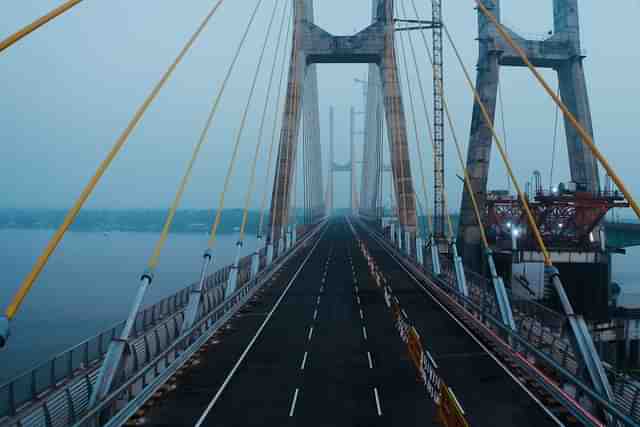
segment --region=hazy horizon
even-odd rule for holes
[[[167,0],[155,1],[152,10],[143,2],[116,0],[109,2],[87,1],[0,55],[0,141],[0,191],[4,194],[0,207],[63,209],[71,205],[132,114],[210,8],[211,1],[198,0],[179,6]],[[246,2],[225,2],[139,125],[89,201],[86,208],[166,208],[171,201],[216,92],[246,24],[249,10]],[[622,0],[615,8],[605,2],[580,2],[585,64],[596,142],[632,191],[640,192],[640,176],[635,176],[636,158],[640,151],[632,141],[640,128],[635,100],[640,94],[635,74],[640,62],[632,41],[640,34],[635,19],[640,11],[638,1]],[[183,209],[209,209],[216,208],[232,145],[269,16],[276,0],[266,0],[259,12],[226,93],[182,204]],[[522,183],[537,168],[548,185],[555,108],[525,69],[503,69],[501,77],[505,125],[510,154]],[[336,161],[343,162],[348,158],[349,107],[362,108],[362,89],[353,79],[366,77],[365,65],[322,65],[318,67],[325,185],[328,150],[328,108],[336,107]],[[273,30],[253,102],[226,208],[242,207],[264,96],[277,31]],[[336,34],[349,34],[364,28],[370,21],[370,0],[316,0],[316,23]],[[473,100],[448,45],[445,60],[445,84],[459,139],[467,145]],[[473,71],[477,60],[476,15],[472,1],[445,5],[444,16],[468,67]],[[552,26],[551,0],[534,4],[503,0],[503,20],[525,33],[546,33]],[[46,0],[12,3],[0,17],[0,39],[5,37],[59,3]],[[451,210],[457,212],[462,188],[455,174],[460,174],[448,130],[446,183]],[[264,191],[270,192],[270,183],[263,179],[275,108],[268,115],[252,207],[258,207]],[[560,127],[555,182],[569,180],[564,133]],[[493,152],[490,188],[506,187],[505,171]],[[336,176],[336,206],[346,206],[348,198],[348,176]],[[431,74],[422,54],[422,78],[430,98]],[[416,156],[413,130],[410,119],[407,125],[413,160]],[[433,167],[429,149],[425,157],[429,178]],[[543,70],[551,85],[557,85],[554,72]],[[418,164],[413,162],[414,181],[419,190]],[[422,16],[431,14],[425,2],[419,2]],[[419,127],[424,134],[423,112],[418,110]],[[424,51],[417,33],[413,35],[420,53]],[[299,184],[296,203],[303,201]],[[360,137],[356,155],[361,155]],[[415,91],[416,78],[411,71]]]

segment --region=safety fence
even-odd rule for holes
[[[225,266],[206,278],[203,299],[198,312],[199,328],[193,328],[191,334],[181,334],[184,312],[191,292],[197,284],[190,285],[170,296],[140,311],[137,315],[133,332],[127,348],[129,356],[115,385],[124,384],[134,378],[138,380],[127,386],[127,399],[118,398],[120,404],[140,394],[152,381],[173,364],[184,350],[184,346],[212,328],[217,329],[230,313],[235,313],[246,301],[252,290],[260,286],[310,238],[320,230],[320,225],[298,240],[298,244],[279,256],[271,266],[267,266],[267,251],[262,247],[257,253],[259,257],[259,274],[251,278],[252,254],[239,260],[238,290],[225,299],[225,285],[232,266]],[[118,337],[125,322],[120,322],[110,328],[56,356],[0,386],[0,426],[52,426],[72,424],[87,412],[90,395],[110,342]]]
[[[637,426],[640,419],[636,417],[636,410],[628,404],[634,399],[635,390],[626,390],[626,396],[621,396],[615,383],[616,400],[612,401],[603,397],[588,386],[569,368],[576,363],[573,353],[567,345],[568,341],[561,339],[557,325],[563,323],[560,315],[534,302],[517,302],[514,315],[517,319],[518,330],[514,331],[505,325],[490,304],[481,304],[481,298],[471,296],[475,291],[469,290],[469,296],[462,295],[453,283],[435,277],[421,265],[401,251],[392,243],[382,238],[383,234],[364,222],[360,222],[370,235],[398,262],[435,297],[494,348],[496,352],[517,365],[522,372],[555,400],[563,405],[580,422],[586,425],[600,426],[604,424],[587,409],[598,408],[605,414],[607,419],[619,425]],[[485,278],[481,277],[471,279],[487,292],[488,285],[480,280]],[[525,329],[532,332],[529,338],[520,332]],[[548,327],[544,323],[549,318],[554,319]],[[565,359],[564,366],[559,363]]]

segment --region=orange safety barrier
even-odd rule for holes
[[[452,391],[442,382],[440,390],[441,399],[437,409],[437,421],[445,427],[469,427],[469,423],[466,421],[464,412]]]

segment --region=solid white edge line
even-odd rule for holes
[[[447,309],[428,289],[424,287],[412,272],[407,269],[385,246],[380,245],[391,257],[431,299],[435,302],[479,345],[520,387],[523,390],[529,395],[533,401],[537,403],[540,408],[559,426],[565,427],[563,423],[547,408],[541,402],[518,378],[511,373],[508,369],[483,343],[476,338],[470,330]]]
[[[434,359],[428,350],[427,349],[426,354],[427,356],[433,365],[435,369],[438,369],[438,366]]]
[[[369,366],[370,369],[373,369],[373,364],[371,354],[368,350],[367,353],[367,354]]]
[[[308,355],[308,353],[309,352],[305,351],[302,362],[300,368],[300,370],[304,370],[305,368]]]
[[[374,394],[375,400],[378,416],[382,416],[382,412],[381,407],[379,395],[377,388],[378,387],[374,387]]]
[[[465,415],[465,412],[457,397],[453,391],[450,387],[447,387],[449,392],[453,398],[456,405],[458,409],[462,414],[463,415]]]
[[[328,227],[327,225],[313,247],[296,272],[279,298],[268,314],[258,330],[247,346],[219,389],[205,409],[205,410],[194,426],[195,427],[200,427],[215,404],[225,389],[240,365],[246,357],[249,352],[276,310],[284,298],[302,270],[315,251],[316,248],[323,237]]]
[[[290,409],[289,413],[289,417],[293,417],[297,400],[298,396],[299,390],[300,389],[296,388],[294,393]]]

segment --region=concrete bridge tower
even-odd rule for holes
[[[560,85],[560,93],[564,102],[582,125],[593,135],[591,115],[583,65],[584,56],[581,49],[578,0],[553,0],[554,30],[545,40],[529,40],[507,27],[507,31],[524,50],[535,67],[550,68],[557,72]],[[478,10],[479,50],[476,87],[493,120],[495,116],[500,67],[525,67],[519,55],[498,35],[495,26]],[[487,183],[491,157],[492,141],[490,129],[485,125],[479,105],[474,103],[467,160],[471,184],[483,212],[486,205]],[[584,145],[571,125],[565,122],[566,140],[572,181],[592,192],[597,192],[600,186],[597,163],[591,153]],[[462,201],[459,234],[464,259],[474,268],[479,261],[480,247],[480,235],[469,196],[465,189]],[[483,4],[500,20],[500,0],[482,0]]]
[[[394,41],[395,24],[393,12],[394,0],[373,0],[373,23],[353,36],[334,36],[313,23],[313,0],[295,0],[295,25],[283,126],[281,131],[271,210],[271,239],[277,243],[288,216],[294,164],[302,111],[305,115],[305,123],[310,123],[314,126],[319,123],[318,116],[317,81],[315,63],[359,63],[370,64],[368,100],[367,125],[376,136],[373,150],[380,150],[381,134],[374,131],[375,122],[379,122],[379,104],[383,106],[386,121],[400,222],[405,231],[415,233],[417,221],[415,199],[409,155],[405,117],[400,89]],[[315,127],[310,134],[316,138],[312,143],[318,154],[311,171],[304,171],[311,174],[312,192],[319,214],[323,213],[319,135],[319,130]],[[362,196],[366,207],[376,206],[379,179],[366,179],[367,185]],[[380,171],[368,171],[363,174],[367,177],[381,173]],[[365,148],[365,158],[373,158],[372,154]],[[321,177],[314,181],[313,176]]]

